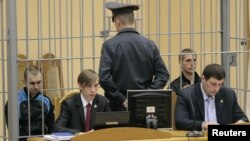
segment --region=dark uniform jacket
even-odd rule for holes
[[[104,42],[102,47],[100,65],[99,70],[100,80],[100,84],[105,91],[105,95],[109,100],[111,109],[114,111],[117,110],[124,110],[122,104],[126,99],[126,91],[129,89],[162,89],[165,85],[169,78],[169,74],[167,69],[160,55],[158,48],[154,42],[140,35],[135,29],[131,28],[125,28],[119,32],[116,36]]]

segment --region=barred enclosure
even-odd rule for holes
[[[55,115],[58,116],[60,107],[59,102],[62,97],[74,90],[78,90],[77,81],[77,77],[81,70],[86,69],[92,69],[98,72],[102,43],[117,33],[111,19],[111,12],[105,8],[105,3],[112,0],[0,0],[0,26],[1,30],[0,39],[0,73],[1,77],[0,86],[0,141],[14,141],[18,139],[18,116],[17,92],[24,86],[23,81],[23,72],[26,67],[32,64],[37,66],[41,69],[43,76],[43,84],[42,91],[51,98],[55,107]],[[197,67],[196,71],[201,74],[204,67],[210,63],[217,63],[222,64],[226,71],[226,76],[225,85],[230,87],[235,90],[241,107],[247,114],[250,118],[250,97],[249,93],[250,89],[249,28],[249,0],[115,0],[118,2],[125,3],[138,4],[140,9],[134,13],[136,18],[136,22],[135,27],[142,35],[155,41],[170,73],[170,79],[165,87],[168,88],[170,82],[179,76],[181,71],[178,61],[179,52],[184,48],[193,48],[197,54]],[[4,107],[7,99],[9,103],[9,119],[8,129],[6,123]],[[104,94],[101,86],[97,93]]]

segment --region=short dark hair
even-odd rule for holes
[[[90,69],[86,69],[82,71],[78,76],[77,82],[83,85],[90,85],[94,83],[98,78],[98,74],[94,71]]]
[[[182,49],[179,55],[179,61],[182,61],[183,60],[185,55],[190,54],[194,54],[195,56],[196,57],[197,57],[197,53],[196,55],[195,52],[193,49],[189,48],[185,48],[183,49]]]
[[[225,71],[223,67],[221,65],[217,64],[210,64],[206,66],[203,71],[203,76],[204,74],[205,79],[209,79],[209,78],[213,77],[219,80],[221,80],[225,78]]]
[[[114,18],[115,20],[118,19],[119,19],[119,20],[123,25],[134,24],[134,13],[132,12],[128,13],[122,13],[118,15],[117,14]]]
[[[39,68],[38,67],[33,65],[30,65],[27,67],[26,68],[24,71],[24,80],[27,81],[28,79],[28,74],[31,74],[35,76],[39,74],[40,73],[41,73]]]

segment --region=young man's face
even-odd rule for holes
[[[210,78],[206,80],[204,76],[202,74],[202,86],[208,97],[209,96],[215,96],[218,92],[222,86],[224,82],[224,79],[220,80],[217,79],[213,77],[210,77]]]
[[[191,74],[195,71],[197,63],[196,60],[196,56],[191,54],[190,54],[183,56],[183,59],[181,63],[183,64],[181,64],[182,66],[182,71],[187,73],[190,74]]]
[[[82,92],[83,97],[89,102],[90,101],[94,99],[96,95],[98,89],[99,83],[99,79],[97,79],[93,84],[87,85],[83,85],[79,83],[79,85],[78,83],[80,89]]]
[[[28,73],[28,78],[25,83],[29,93],[32,95],[33,95],[37,94],[40,90],[42,85],[42,77],[41,73],[39,73],[36,75],[34,75],[30,73],[29,75]]]

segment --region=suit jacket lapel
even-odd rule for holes
[[[76,103],[77,111],[79,114],[82,124],[82,126],[83,124],[85,128],[85,121],[84,110],[83,105],[81,99],[81,94],[79,94],[75,97],[76,99],[75,98]]]
[[[195,84],[195,93],[196,99],[195,97],[194,101],[197,101],[199,111],[201,114],[203,119],[205,119],[204,116],[204,112],[205,114],[204,109],[204,100],[200,85],[200,84],[199,82],[196,86]]]
[[[220,90],[215,96],[215,103],[216,113],[217,121],[219,124],[221,120],[224,120],[222,119],[221,119],[221,115],[223,108],[223,99],[220,93]]]

